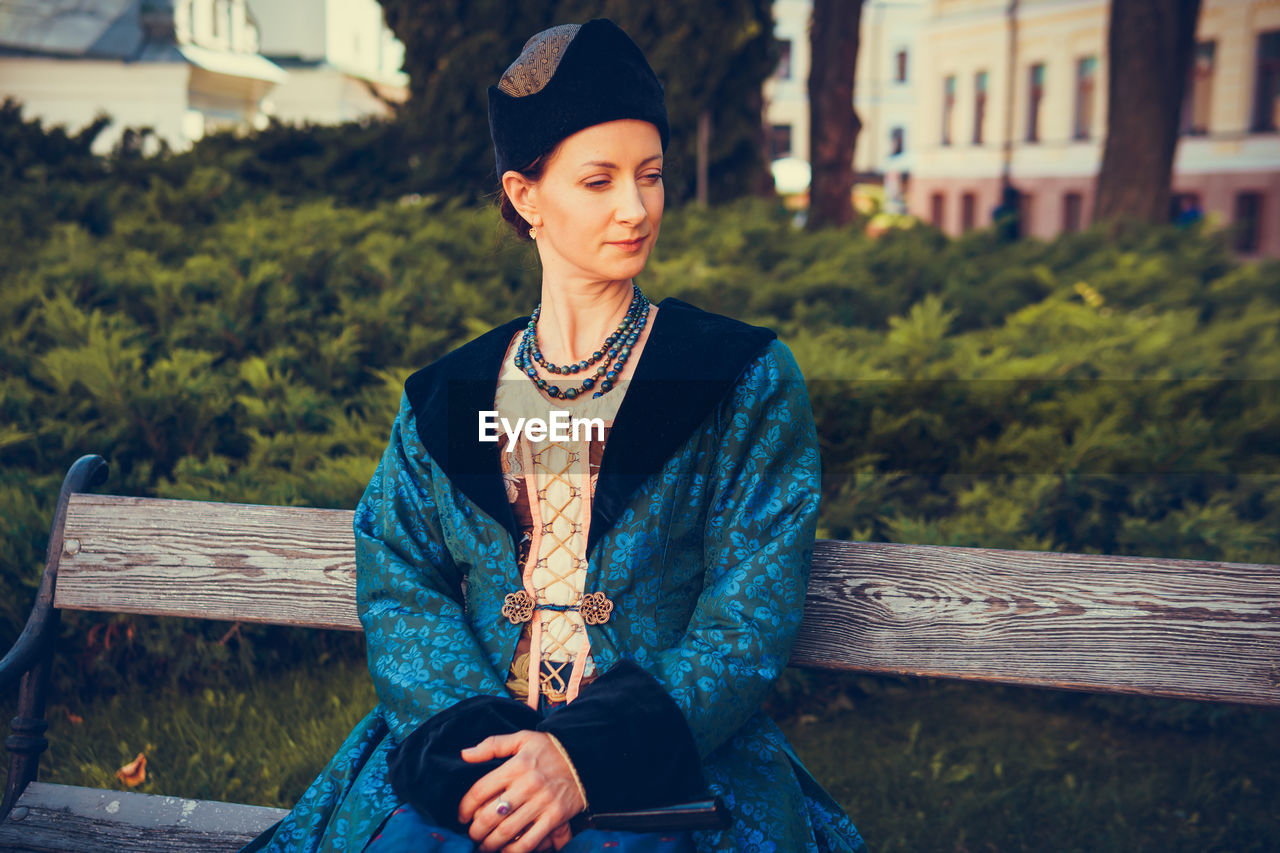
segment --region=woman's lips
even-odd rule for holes
[[[640,238],[630,241],[612,241],[608,244],[627,252],[634,252],[639,250],[645,242],[646,238]]]

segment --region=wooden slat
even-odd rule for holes
[[[350,511],[76,494],[69,503],[55,602],[61,608],[176,616],[360,630],[355,607],[354,538]]]
[[[1107,692],[1121,692],[1280,705],[1280,567],[1072,554],[824,541],[817,544],[805,622],[792,661],[799,666],[970,679]],[[356,629],[351,512],[83,495],[75,495],[68,509],[66,543],[56,601],[62,607]]]
[[[235,851],[286,814],[286,810],[126,792],[100,790],[35,782],[29,785],[10,816],[0,826],[0,851],[90,853],[118,850],[140,853],[214,853],[218,851]]]
[[[1280,706],[1280,566],[928,546],[820,541],[816,547],[805,621],[791,662],[802,666],[993,681],[1102,692],[1120,692]]]

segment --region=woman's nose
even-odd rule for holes
[[[621,223],[634,225],[644,221],[647,217],[647,210],[644,204],[639,185],[634,183],[624,184],[616,213],[617,220]]]

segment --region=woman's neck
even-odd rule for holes
[[[631,280],[593,282],[561,286],[549,284],[544,278],[542,290],[542,306],[537,330],[539,345],[545,357],[554,364],[568,364],[588,358],[618,326],[630,306],[633,293]]]

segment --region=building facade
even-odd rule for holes
[[[953,235],[990,224],[1001,197],[1005,139],[1010,139],[1009,175],[1019,193],[1023,232],[1043,239],[1089,226],[1106,129],[1108,59],[1106,52],[1109,5],[1105,0],[1020,0],[1013,20],[1008,0],[932,0],[919,35],[921,82],[917,92],[916,155],[908,195],[910,210]],[[1280,0],[1204,0],[1197,31],[1197,47],[1174,165],[1173,191],[1186,215],[1204,215],[1231,228],[1234,246],[1242,255],[1280,256],[1280,6]]]
[[[809,28],[812,9],[811,0],[773,0],[774,31],[781,53],[780,61],[772,77],[765,82],[764,93],[770,159],[776,160],[788,157],[795,157],[810,161],[809,143],[808,80],[811,54]]]
[[[911,174],[913,125],[915,120],[916,42],[926,7],[926,0],[865,0],[861,14],[860,41],[855,73],[854,107],[862,123],[854,155],[855,173],[867,179],[884,182],[888,203],[899,211],[905,209],[906,178]],[[774,0],[775,35],[783,56],[773,77],[765,85],[765,111],[771,158],[793,157],[810,160],[808,92],[812,0]]]
[[[27,117],[40,116],[46,125],[64,125],[74,132],[104,112],[114,121],[94,142],[94,152],[105,153],[115,146],[126,128],[152,128],[155,141],[180,151],[212,129],[263,126],[267,120],[260,106],[266,93],[288,75],[258,53],[258,30],[243,0],[99,0],[91,4],[73,0],[48,0],[39,4],[0,4],[0,96],[21,100]]]
[[[333,124],[373,117],[386,117],[408,97],[408,77],[401,69],[405,49],[385,23],[378,0],[248,0],[259,26],[262,54],[289,72],[288,78],[274,88],[264,105],[269,114],[283,121]]]
[[[94,142],[94,153],[104,154],[115,148],[126,128],[152,128],[154,145],[183,151],[210,130],[264,128],[271,119],[332,123],[388,114],[407,94],[407,79],[399,69],[404,51],[386,29],[377,0],[94,0],[43,0],[39,3],[0,3],[0,98],[12,97],[22,102],[25,116],[41,118],[47,126],[64,125],[73,133],[104,112],[114,121]]]
[[[864,0],[853,104],[862,122],[853,163],[862,180],[884,181],[887,200],[954,235],[989,224],[1002,195],[1006,137],[1010,180],[1019,191],[1024,232],[1044,238],[1089,226],[1106,128],[1108,0]],[[1174,168],[1175,201],[1187,215],[1203,215],[1232,228],[1232,240],[1242,256],[1280,256],[1280,0],[1204,0]],[[778,74],[765,87],[771,138],[791,141],[790,154],[808,159],[807,101],[809,0],[775,0],[776,37],[791,44]]]

